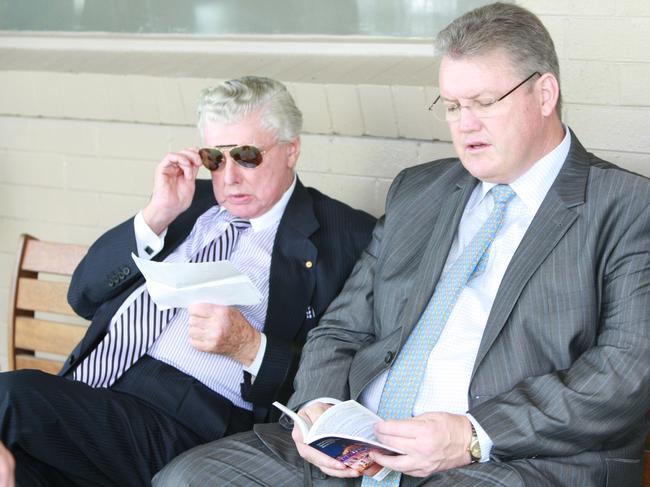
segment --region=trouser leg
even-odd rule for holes
[[[12,452],[16,461],[15,480],[16,487],[73,487],[72,482],[59,471],[51,466],[39,461],[17,449]]]
[[[524,483],[519,475],[505,464],[490,462],[482,464],[473,464],[463,467],[440,472],[432,475],[425,479],[421,479],[410,477],[406,477],[400,487],[515,487],[524,487]]]
[[[175,459],[153,478],[153,487],[199,487],[220,486],[243,487],[297,487],[302,486],[327,487],[360,486],[361,479],[339,479],[326,476],[315,467],[308,465],[298,454],[290,433],[277,424],[257,424],[254,431],[232,436],[191,449]],[[402,477],[401,487],[504,487],[523,487],[521,479],[514,470],[504,465],[491,464],[477,464],[432,475],[428,478]]]
[[[179,453],[206,440],[137,398],[107,389],[94,389],[82,383],[32,370],[0,373],[0,437],[8,448],[18,454],[18,471],[20,475],[34,475],[36,479],[43,470],[42,465],[49,466],[69,480],[68,485],[129,486],[149,485],[151,476]],[[26,456],[32,458],[36,467],[32,468]],[[26,464],[24,470],[20,464],[22,457]]]
[[[273,440],[273,450],[279,447],[284,449],[281,456],[270,449],[255,432],[242,433],[200,446],[186,452],[175,459],[153,478],[153,487],[196,487],[219,486],[246,487],[260,486],[277,487],[295,487],[303,485],[312,485],[316,487],[341,487],[353,484],[341,479],[336,479],[325,476],[316,468],[310,469],[297,453],[291,436],[277,424],[256,425],[256,430],[262,428],[267,433],[277,427],[277,436]],[[265,434],[266,441],[269,434]]]

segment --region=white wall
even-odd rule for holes
[[[43,39],[0,38],[0,359],[4,365],[8,290],[18,235],[24,231],[46,240],[91,243],[101,232],[135,213],[147,200],[156,163],[167,151],[197,144],[194,109],[199,90],[215,81],[252,73],[275,77],[287,83],[306,119],[299,173],[305,183],[379,216],[391,178],[404,166],[453,154],[444,125],[435,121],[426,109],[435,95],[433,66],[428,43],[394,43],[388,46],[334,44],[324,49],[313,45],[276,45],[269,43],[170,43],[160,39],[155,48],[138,40],[99,39],[94,43],[65,39],[55,49],[43,47]],[[555,40],[561,64],[565,119],[588,148],[604,158],[650,176],[650,51],[650,3],[644,0],[595,1],[527,0],[520,3],[539,14]]]

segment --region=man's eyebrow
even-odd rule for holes
[[[479,99],[482,98],[492,98],[496,96],[492,94],[488,93],[480,93],[473,96],[467,97],[462,97],[462,99],[473,100]],[[447,98],[441,95],[440,94],[440,99],[443,101],[453,103],[458,103],[460,99],[453,99]]]
[[[222,148],[235,147],[239,144],[226,144],[224,145],[217,145],[211,146],[214,148]]]

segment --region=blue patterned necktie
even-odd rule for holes
[[[439,281],[425,310],[408,338],[389,372],[381,397],[378,413],[383,419],[404,419],[412,417],[413,408],[426,367],[429,355],[439,338],[460,294],[467,283],[472,277],[482,272],[486,264],[490,246],[503,222],[507,206],[515,194],[509,185],[497,185],[490,190],[494,202],[494,206],[488,218],[461,254]],[[362,487],[376,486],[390,487],[399,485],[401,473],[393,472],[380,483],[364,476]]]
[[[113,320],[109,330],[97,347],[77,366],[73,373],[73,378],[94,387],[109,387],[116,381],[148,350],[177,312],[178,308],[159,310],[147,291],[146,286],[142,286],[139,296]],[[204,262],[228,259],[236,243],[241,232],[250,226],[250,221],[236,218],[231,220],[225,231],[202,248],[191,258],[189,262]]]

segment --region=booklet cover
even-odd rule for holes
[[[371,477],[376,480],[382,480],[392,471],[380,465],[371,460],[369,453],[373,451],[391,455],[404,454],[399,450],[381,443],[374,434],[373,425],[382,419],[354,400],[348,400],[337,404],[326,410],[314,423],[310,424],[296,413],[280,403],[274,402],[274,406],[293,419],[294,423],[301,429],[305,443],[340,461],[349,467]]]

